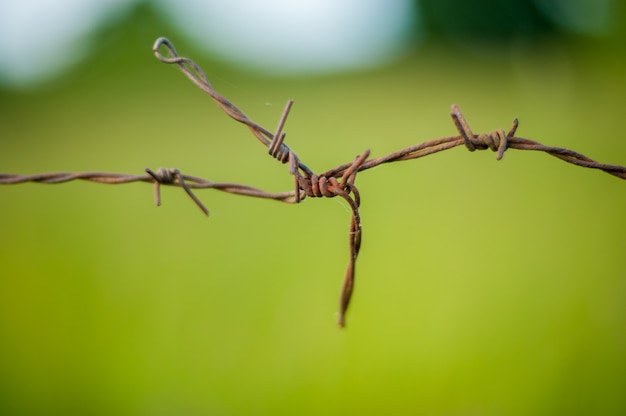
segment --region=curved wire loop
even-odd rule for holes
[[[216,91],[212,86],[202,69],[192,60],[188,58],[179,56],[171,42],[166,37],[159,37],[153,46],[153,50],[157,59],[164,63],[177,65],[183,74],[195,84],[196,86],[209,95],[224,112],[233,119],[246,125],[255,137],[264,145],[268,147],[271,155],[283,163],[287,162],[290,149],[283,143],[284,139],[282,132],[287,117],[293,103],[293,100],[288,101],[280,120],[276,134],[271,133],[271,132],[248,118],[239,108]],[[299,167],[305,171],[311,173],[307,166],[299,162]],[[164,55],[160,52],[163,47],[168,52],[169,56]]]
[[[356,262],[360,249],[362,237],[362,227],[359,209],[360,205],[360,194],[354,184],[357,173],[371,152],[367,150],[355,158],[351,165],[343,173],[339,180],[336,176],[314,175],[302,176],[298,169],[293,151],[290,155],[290,172],[294,177],[296,202],[300,201],[305,197],[323,197],[332,198],[338,196],[342,198],[351,206],[352,214],[349,235],[349,242],[350,256],[343,283],[340,298],[338,325],[344,328],[346,313],[353,293]]]

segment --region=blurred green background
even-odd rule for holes
[[[212,213],[207,220],[179,188],[163,188],[163,207],[153,207],[152,187],[144,183],[115,186],[78,182],[57,185],[27,184],[0,187],[0,414],[242,415],[246,414],[615,415],[626,414],[626,183],[606,174],[569,165],[542,153],[511,151],[498,163],[493,152],[472,152],[459,148],[418,160],[382,166],[358,175],[364,232],[355,291],[345,331],[335,326],[339,292],[348,256],[349,211],[341,201],[311,198],[296,206],[208,191],[196,192]],[[72,68],[28,89],[5,82],[0,93],[0,172],[27,174],[54,171],[105,171],[141,174],[144,168],[170,167],[215,181],[243,183],[271,191],[291,190],[288,168],[271,159],[246,128],[232,121],[175,69],[157,62],[150,49],[157,36],[169,36],[181,54],[193,58],[204,68],[215,87],[254,120],[273,130],[287,99],[296,100],[286,127],[288,143],[317,173],[343,163],[369,147],[375,157],[430,139],[456,134],[449,116],[450,104],[459,104],[475,133],[509,127],[512,117],[520,117],[519,136],[572,149],[601,162],[626,165],[626,145],[621,129],[626,88],[625,12],[621,2],[611,4],[612,27],[600,35],[568,31],[537,14],[525,20],[500,14],[494,2],[477,2],[478,22],[456,2],[420,2],[422,26],[402,56],[377,67],[315,76],[275,76],[209,56],[146,2],[92,30],[87,56]]]

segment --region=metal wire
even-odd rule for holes
[[[345,317],[353,292],[356,262],[362,241],[362,230],[360,212],[360,194],[355,184],[357,173],[386,163],[415,159],[463,145],[470,151],[489,149],[496,152],[499,161],[508,149],[540,151],[577,166],[600,170],[622,179],[626,179],[626,167],[599,163],[581,154],[568,149],[543,145],[535,141],[515,136],[519,123],[515,118],[508,132],[501,129],[485,134],[474,134],[461,111],[456,105],[452,106],[451,118],[460,135],[430,140],[375,159],[368,159],[370,151],[366,150],[349,163],[343,164],[317,175],[301,161],[285,143],[286,134],[283,130],[293,104],[291,100],[287,102],[274,133],[251,120],[236,106],[214,90],[201,68],[192,60],[178,55],[172,43],[165,38],[158,38],[153,47],[156,58],[165,64],[175,64],[193,83],[210,96],[225,113],[235,120],[246,125],[259,142],[268,148],[269,155],[282,163],[289,163],[289,172],[294,178],[294,190],[285,192],[273,193],[245,185],[230,183],[216,183],[199,177],[182,174],[178,169],[159,168],[156,172],[146,168],[146,174],[139,175],[99,172],[67,173],[47,173],[30,175],[0,174],[0,184],[18,184],[28,182],[55,184],[78,180],[83,180],[108,184],[119,184],[135,182],[148,182],[154,184],[155,203],[160,206],[160,185],[181,187],[206,216],[210,213],[191,189],[214,189],[229,193],[273,200],[288,203],[298,203],[307,197],[324,198],[340,197],[348,203],[352,212],[349,234],[349,244],[350,256],[341,291],[338,324],[345,327]],[[160,52],[163,47],[169,53],[167,57]]]
[[[146,174],[142,175],[102,172],[86,172],[74,173],[58,172],[29,175],[5,174],[0,172],[0,185],[7,185],[34,182],[48,184],[58,184],[78,180],[82,180],[107,184],[122,184],[136,182],[144,182],[153,183],[155,188],[155,202],[156,206],[161,206],[160,189],[161,185],[182,187],[198,207],[208,216],[210,212],[193,193],[191,189],[214,189],[229,193],[267,199],[271,199],[289,203],[293,203],[296,199],[293,191],[274,193],[267,192],[250,186],[233,183],[216,183],[196,176],[184,175],[177,169],[170,169],[160,168],[155,172],[147,167]]]

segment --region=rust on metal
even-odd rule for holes
[[[230,183],[216,183],[199,177],[182,174],[180,170],[159,168],[156,172],[148,168],[143,175],[99,172],[68,173],[62,172],[28,175],[0,174],[0,185],[18,184],[28,182],[55,184],[78,180],[83,180],[108,184],[119,184],[135,182],[145,182],[154,184],[155,202],[157,206],[161,204],[160,189],[161,185],[181,187],[206,216],[210,212],[191,190],[194,189],[214,189],[234,194],[274,200],[287,203],[298,203],[307,197],[316,198],[327,198],[340,197],[348,203],[351,209],[351,219],[349,233],[349,259],[340,295],[338,325],[344,327],[346,322],[346,313],[353,293],[356,263],[362,240],[361,216],[359,210],[361,198],[355,183],[357,173],[387,163],[415,159],[463,145],[470,151],[490,149],[496,153],[499,161],[508,149],[540,151],[577,166],[600,170],[622,179],[626,179],[626,167],[599,163],[581,154],[568,149],[543,145],[535,141],[515,136],[519,122],[515,118],[507,133],[502,128],[486,134],[474,134],[458,106],[452,105],[451,117],[459,135],[430,140],[371,160],[369,149],[357,155],[353,161],[338,166],[320,174],[316,174],[300,160],[294,151],[285,144],[286,135],[284,128],[294,101],[288,101],[282,113],[274,133],[251,120],[234,104],[215,91],[202,69],[191,59],[179,56],[171,42],[163,37],[156,40],[153,50],[157,59],[165,64],[175,64],[196,86],[209,95],[228,116],[247,126],[257,140],[267,148],[270,156],[282,163],[288,163],[289,173],[294,179],[294,189],[287,192],[273,193],[245,185]],[[161,53],[162,48],[168,52],[167,56]]]

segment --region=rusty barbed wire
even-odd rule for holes
[[[146,182],[154,184],[154,194],[156,206],[161,206],[160,187],[162,185],[182,187],[197,206],[208,216],[210,212],[193,193],[191,189],[215,189],[220,191],[234,194],[274,200],[285,202],[295,202],[294,191],[275,193],[267,192],[257,188],[241,184],[212,182],[196,176],[184,175],[177,169],[170,169],[160,168],[155,172],[146,167],[144,175],[103,172],[82,172],[76,173],[58,172],[28,175],[21,175],[0,173],[0,185],[7,185],[31,182],[50,184],[56,184],[79,180],[108,184],[123,184],[135,182]]]
[[[416,159],[463,145],[470,151],[489,149],[497,153],[497,160],[501,160],[508,149],[540,151],[574,165],[600,170],[622,179],[626,179],[626,167],[600,163],[572,150],[544,145],[535,141],[515,136],[519,123],[515,118],[507,133],[502,128],[486,134],[474,134],[458,106],[452,105],[451,117],[459,135],[430,140],[374,159],[368,159],[370,151],[366,150],[349,163],[345,163],[320,174],[316,174],[299,159],[293,150],[284,143],[286,134],[283,130],[294,101],[289,100],[282,113],[276,129],[273,133],[250,119],[235,105],[215,91],[202,69],[193,60],[178,55],[172,43],[163,37],[156,40],[153,50],[157,59],[165,64],[175,64],[196,86],[209,95],[228,116],[247,126],[252,133],[268,150],[269,155],[280,162],[289,166],[289,172],[294,178],[294,189],[286,192],[273,193],[242,184],[213,182],[199,177],[183,174],[177,168],[159,168],[156,172],[148,168],[140,175],[100,172],[69,173],[63,172],[28,175],[0,174],[0,185],[17,184],[32,182],[55,184],[78,180],[82,180],[108,184],[119,184],[135,182],[146,182],[154,184],[154,198],[157,206],[161,204],[160,185],[181,187],[206,216],[210,213],[191,189],[215,189],[223,192],[290,203],[298,203],[307,197],[342,198],[348,203],[352,211],[349,235],[349,260],[341,290],[338,323],[341,327],[345,326],[345,317],[353,292],[356,262],[361,245],[362,231],[360,212],[360,194],[355,184],[357,173],[387,163]],[[161,54],[162,47],[168,52],[169,56]]]

